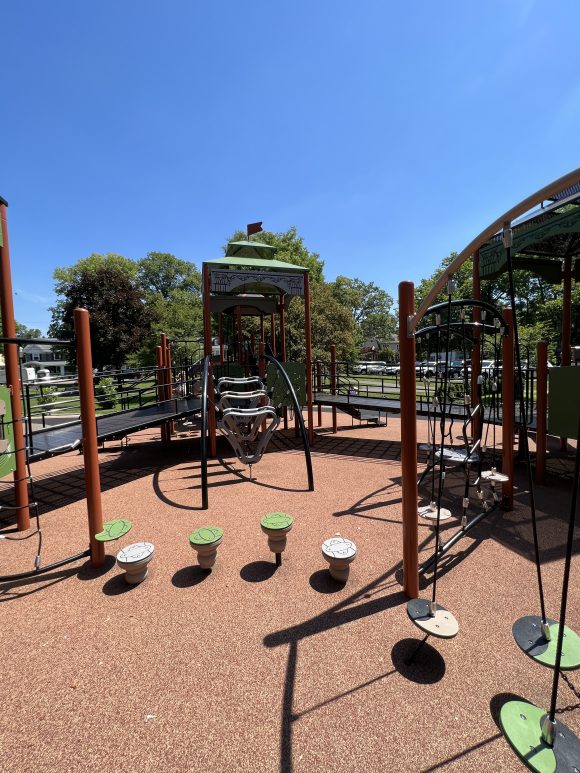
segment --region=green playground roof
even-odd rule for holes
[[[224,256],[224,257],[206,261],[211,266],[220,267],[225,269],[230,268],[236,269],[241,267],[266,271],[282,271],[298,273],[301,272],[309,272],[308,268],[285,262],[273,259],[250,257],[238,257]]]
[[[226,251],[226,255],[230,257],[269,258],[273,257],[277,249],[276,247],[265,243],[249,240],[242,240],[229,242]]]

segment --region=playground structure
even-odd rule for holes
[[[403,417],[401,441],[403,458],[404,577],[405,591],[413,600],[407,609],[409,616],[422,631],[427,634],[420,646],[426,641],[427,636],[438,636],[442,638],[451,638],[459,631],[457,622],[448,610],[436,600],[436,594],[438,561],[445,549],[449,549],[452,545],[440,546],[440,521],[441,521],[440,495],[449,458],[446,458],[445,440],[449,433],[448,427],[444,423],[454,415],[463,422],[464,448],[460,462],[466,473],[466,488],[472,485],[469,470],[477,466],[476,483],[474,484],[479,496],[482,482],[487,480],[493,491],[492,504],[467,523],[466,503],[461,508],[460,518],[463,520],[459,538],[478,523],[480,519],[500,503],[500,497],[495,493],[494,484],[503,484],[501,502],[509,508],[513,482],[513,440],[518,422],[523,430],[524,438],[527,440],[528,423],[527,412],[521,396],[521,363],[518,362],[519,378],[515,378],[516,361],[520,359],[519,348],[517,344],[517,324],[509,310],[503,313],[496,309],[485,309],[477,299],[468,299],[455,303],[451,301],[451,292],[448,292],[448,303],[426,306],[419,319],[414,320],[414,326],[410,329],[413,335],[409,336],[409,317],[414,316],[412,309],[412,295],[410,303],[407,303],[408,314],[402,317],[401,325],[401,391],[397,406],[393,406],[394,413],[398,407]],[[501,336],[501,347],[503,351],[503,376],[501,382],[504,406],[514,403],[519,398],[519,416],[518,421],[511,411],[505,410],[502,413],[504,439],[503,446],[502,473],[491,470],[485,475],[485,470],[482,469],[484,428],[488,417],[482,408],[483,402],[484,375],[474,367],[469,385],[466,378],[463,379],[463,399],[452,406],[449,394],[449,373],[443,373],[440,381],[435,373],[435,382],[427,387],[424,411],[430,422],[431,430],[428,444],[430,471],[432,473],[432,492],[436,484],[439,490],[438,496],[431,495],[430,505],[435,502],[435,552],[428,566],[419,567],[417,563],[415,570],[413,563],[419,552],[408,545],[413,539],[413,529],[417,532],[418,473],[416,450],[416,428],[414,442],[409,441],[409,435],[416,426],[416,420],[419,410],[416,395],[410,394],[417,388],[414,352],[412,356],[407,352],[408,363],[412,362],[413,368],[403,366],[403,348],[415,346],[416,340],[428,334],[424,331],[431,327],[431,334],[435,334],[438,348],[443,340],[444,346],[449,346],[450,328],[452,325],[463,328],[462,341],[472,341],[472,362],[477,362],[477,347],[483,348],[481,336]],[[218,377],[215,391],[212,372],[220,373],[217,368],[223,365],[227,371],[228,365],[220,353],[220,363],[215,365],[212,361],[213,345],[210,336],[208,348],[208,331],[211,332],[211,321],[205,330],[206,353],[202,363],[202,390],[198,399],[203,421],[210,425],[202,430],[202,449],[206,448],[205,439],[207,434],[211,445],[215,445],[215,431],[220,419],[216,409],[221,410],[223,416],[229,410],[259,410],[270,406],[259,403],[272,399],[266,389],[249,389],[252,385],[249,376],[224,376]],[[554,691],[557,694],[557,680],[562,662],[562,638],[564,633],[566,591],[570,573],[571,537],[567,543],[565,582],[560,613],[560,627],[552,632],[553,635],[550,641],[556,640],[556,646],[553,646],[550,666],[554,668],[555,684]],[[172,379],[169,348],[167,344],[162,344],[158,351],[158,365],[165,375],[161,375],[157,388],[159,390],[159,403],[162,399],[177,400],[172,394],[176,382]],[[96,412],[93,398],[92,408],[82,409],[83,417],[92,416],[93,438],[89,427],[85,435],[85,426],[83,425],[82,445],[86,455],[88,449],[94,448],[95,452],[99,437],[119,437],[112,432],[99,436],[98,430],[94,427]],[[537,724],[547,725],[541,728],[544,744],[550,748],[550,740],[553,746],[557,725],[555,720],[555,697],[549,714],[549,723],[545,723],[543,712],[538,717]],[[433,584],[432,582],[433,597],[430,602],[418,598],[418,577],[434,565]],[[306,394],[308,394],[308,374],[310,374],[310,397],[307,406],[309,409],[308,432],[314,436],[312,381],[316,379],[316,370],[309,364],[308,357],[306,371]],[[276,370],[273,372],[286,372],[275,364],[275,358],[264,353],[265,345],[262,339],[259,346],[260,351],[255,365],[262,372],[259,377],[265,377],[266,363],[270,363]],[[205,540],[210,547],[210,553],[222,542],[223,533],[215,534],[208,540],[206,535],[197,535],[194,540],[190,539],[191,547],[200,555],[199,545]],[[155,422],[164,428],[165,439],[168,440],[170,435],[169,422],[178,419],[190,411],[177,412],[177,402],[173,413],[160,416]],[[218,398],[223,400],[226,390],[220,388],[220,379],[244,379],[233,383],[243,391],[230,390],[227,398],[229,405],[218,405]],[[79,327],[86,323],[87,331],[85,333],[77,332],[77,346],[82,338],[88,340],[88,317],[85,313],[79,313]],[[252,435],[255,429],[255,439],[258,439],[259,421],[265,417],[265,413],[252,415]],[[93,396],[92,369],[90,367],[90,360],[87,370],[92,376],[86,376],[83,388]],[[546,632],[545,624],[549,629],[553,623],[545,614],[543,608],[539,619],[543,634]],[[297,419],[302,419],[301,405],[295,394],[292,402]],[[426,319],[429,315],[435,315],[435,324],[419,329],[420,320]],[[491,410],[497,410],[497,384],[495,389],[491,386]],[[569,519],[570,531],[573,529],[576,501],[573,497]],[[107,530],[97,522],[89,526],[91,537],[96,537],[96,530]],[[95,482],[98,490],[98,478],[91,477],[93,495],[98,499],[101,493],[94,490]],[[343,557],[352,560],[354,543],[350,543],[353,546],[340,549],[347,550]],[[459,310],[460,318],[457,322],[452,322],[451,312],[452,307]],[[76,447],[70,443],[50,447],[56,454],[62,448]],[[241,366],[244,359],[240,335],[237,347]],[[414,467],[405,469],[405,463],[415,453]],[[410,288],[402,284],[401,301],[410,300],[404,293]],[[89,397],[81,391],[81,404],[90,405]],[[280,375],[289,394],[292,386],[286,374],[286,380]],[[11,346],[15,350],[17,338],[5,341],[9,350]],[[239,408],[242,403],[256,401],[256,404],[250,408]],[[472,309],[472,319],[468,321],[465,315],[467,305]],[[440,420],[441,436],[438,442],[436,437],[436,425]],[[262,523],[262,531],[275,531],[272,527]],[[481,315],[482,310],[491,313],[491,318],[483,318]],[[576,436],[573,429],[566,429],[567,437]],[[407,496],[414,481],[415,496]],[[470,327],[474,331],[471,336],[466,335],[465,328]],[[237,265],[245,271],[245,263],[248,259],[244,257],[242,263]],[[348,564],[337,569],[348,574]],[[244,367],[253,367],[246,356]],[[246,449],[242,449],[242,458],[248,459]],[[207,274],[211,274],[211,268],[206,273],[204,266],[204,287]],[[567,739],[574,738],[573,734],[566,730]],[[574,492],[578,485],[578,473],[576,473]],[[327,561],[330,550],[322,552]],[[416,656],[415,651],[408,662],[411,664]],[[412,515],[406,520],[405,512],[412,512]],[[453,279],[449,275],[446,278],[446,285]],[[146,557],[151,558],[153,551],[152,548]],[[237,425],[230,432],[239,432]],[[205,477],[207,498],[207,467]],[[511,720],[509,717],[504,721],[507,726]],[[413,587],[415,581],[417,582],[416,594]],[[241,318],[241,311],[233,313]],[[117,432],[123,432],[125,429],[118,427]],[[509,242],[509,233],[506,233],[506,242]],[[512,478],[506,470],[512,469]],[[261,436],[260,439],[268,438],[267,434]],[[95,566],[98,564],[90,553]],[[469,402],[465,398],[469,390]],[[278,556],[282,554],[270,548]],[[80,368],[82,353],[79,358],[79,368]],[[84,366],[87,367],[87,361],[85,356]],[[437,394],[440,386],[441,396]],[[138,426],[150,426],[150,423]],[[282,532],[287,526],[281,526]],[[79,386],[81,378],[79,369]],[[203,450],[202,450],[202,465],[203,465]],[[207,464],[207,454],[204,462]],[[575,463],[578,471],[578,461]],[[210,292],[206,297],[211,298]],[[123,557],[119,565],[123,564]],[[339,579],[346,579],[339,575]],[[218,293],[224,292],[221,288]],[[529,462],[529,453],[526,454]]]

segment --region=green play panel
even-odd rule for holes
[[[275,512],[263,516],[260,523],[262,527],[272,531],[286,529],[293,524],[293,517],[283,512]]]
[[[572,670],[580,667],[580,637],[571,629],[565,625],[560,670]],[[558,623],[550,624],[551,640],[544,652],[534,655],[530,655],[535,661],[547,666],[554,668],[556,659],[556,653],[559,625]]]
[[[14,472],[16,468],[16,457],[14,452],[15,446],[12,420],[11,399],[9,387],[4,386],[0,386],[0,479]]]
[[[205,526],[198,529],[189,535],[189,540],[192,545],[207,545],[222,539],[224,532],[220,527],[212,526]]]
[[[500,713],[500,724],[503,732],[510,745],[523,762],[532,770],[538,773],[554,773],[556,769],[556,757],[552,748],[541,739],[541,721],[547,711],[523,701],[509,701],[502,706]]]
[[[113,541],[118,539],[128,533],[132,526],[131,521],[126,519],[117,519],[106,522],[103,526],[103,531],[95,535],[96,540],[104,542]]]

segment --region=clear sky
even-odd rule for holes
[[[0,194],[7,200],[17,320],[46,331],[53,294],[52,270],[94,252],[116,252],[138,260],[149,251],[166,251],[196,262],[218,256],[229,233],[257,219],[274,232],[296,225],[307,246],[325,259],[328,280],[341,273],[377,283],[396,296],[398,281],[429,276],[446,254],[460,249],[505,209],[580,163],[580,4],[577,0],[393,1],[385,0],[294,0],[290,2],[223,0],[101,0],[97,3],[57,0],[5,0],[0,19],[2,37]]]

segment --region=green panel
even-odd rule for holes
[[[269,363],[267,370],[267,379],[268,389],[272,391],[272,403],[275,407],[282,406],[292,407],[293,403],[285,382],[278,369],[273,363]],[[281,364],[295,390],[299,405],[303,406],[306,405],[306,369],[304,363],[288,362]]]
[[[286,271],[290,273],[300,273],[309,272],[308,268],[285,262],[273,259],[264,259],[252,257],[224,257],[205,261],[211,266],[224,269],[229,268],[235,269],[244,268],[257,269],[267,271]]]
[[[554,773],[556,769],[556,758],[553,750],[541,739],[541,719],[547,714],[544,710],[526,702],[513,700],[506,703],[502,706],[500,713],[500,724],[506,738],[518,756],[530,769],[539,773]]]
[[[576,366],[549,368],[548,425],[549,434],[562,437],[577,438],[578,426],[580,415],[580,367]]]
[[[14,435],[14,428],[12,422],[12,414],[9,389],[5,386],[0,386],[0,479],[15,471],[16,465]]]
[[[571,629],[567,625],[565,628],[561,657],[561,670],[576,670],[580,665],[580,637]],[[547,647],[542,653],[532,656],[535,661],[554,669],[556,661],[556,655],[559,624],[557,623],[550,626],[551,639]]]

